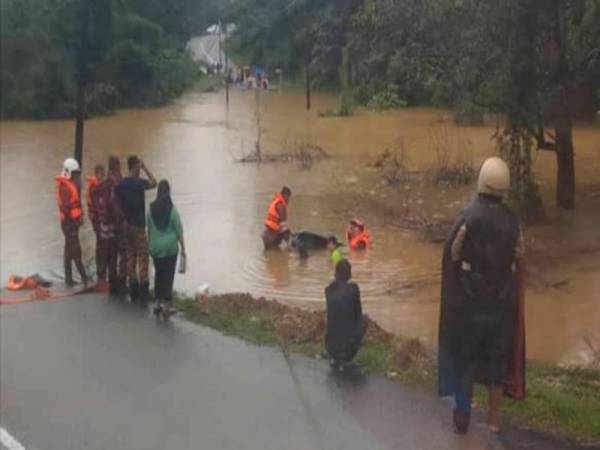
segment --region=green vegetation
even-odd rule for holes
[[[5,117],[30,117],[37,118],[70,117],[74,115],[78,81],[85,84],[85,105],[87,114],[106,114],[120,106],[148,106],[162,104],[177,96],[201,75],[184,48],[190,35],[200,33],[217,15],[217,0],[120,0],[3,0],[0,7],[1,50],[2,62],[0,69],[0,116]]]
[[[527,399],[521,402],[507,401],[503,403],[505,414],[520,422],[542,430],[584,440],[600,441],[600,398],[598,394],[600,387],[600,371],[593,369],[555,367],[529,362],[527,370]],[[182,298],[176,299],[175,306],[188,320],[259,345],[277,345],[286,351],[303,354],[312,357],[320,357],[324,351],[322,330],[308,319],[316,317],[314,313],[304,312],[275,303],[234,294],[235,295],[210,298],[203,302]],[[409,385],[434,391],[437,380],[436,360],[418,341],[389,338],[377,330],[372,335],[368,335],[356,359],[356,363],[367,373],[379,374]],[[485,406],[488,399],[483,388],[477,387],[475,399],[478,405]]]
[[[399,97],[399,87],[394,84],[390,84],[380,91],[378,92],[368,101],[367,106],[372,109],[381,110],[402,108],[407,106],[407,102]]]
[[[554,367],[535,363],[529,363],[526,376],[527,392],[527,399],[522,402],[506,401],[504,407],[508,414],[537,428],[553,431],[564,432],[576,438],[600,441],[600,398],[598,394],[600,387],[600,372],[594,369]],[[487,404],[487,396],[482,388],[476,392],[476,401],[483,406]]]
[[[197,302],[187,299],[179,299],[175,301],[175,307],[184,314],[187,319],[194,322],[222,332],[226,334],[236,336],[258,345],[273,345],[277,344],[278,340],[270,313],[266,311],[246,311],[242,314],[236,314],[229,308],[225,305],[221,306],[217,304],[212,305],[209,312],[202,308]]]
[[[511,144],[499,147],[511,166],[515,204],[522,210],[538,203],[531,167],[531,153],[537,149],[554,151],[557,162],[556,203],[567,210],[574,207],[575,183],[574,148],[572,138],[572,122],[579,117],[592,117],[600,107],[600,59],[597,52],[600,44],[600,3],[596,0],[560,0],[549,2],[534,0],[481,1],[445,0],[297,0],[288,3],[281,0],[237,0],[232,18],[239,26],[232,45],[252,63],[264,65],[268,69],[283,68],[287,74],[302,74],[306,82],[308,108],[310,87],[336,87],[341,90],[351,90],[358,103],[378,109],[398,108],[408,105],[432,105],[456,108],[456,123],[468,125],[482,125],[485,112],[502,113],[507,119],[505,127],[497,134]],[[334,115],[344,115],[344,110],[329,112]]]

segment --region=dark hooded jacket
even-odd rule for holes
[[[336,359],[345,360],[351,360],[359,350],[365,330],[365,323],[363,319],[359,287],[354,283],[341,283],[335,280],[325,290],[327,306],[327,317],[326,348],[329,354]]]
[[[442,263],[442,285],[439,332],[439,395],[444,396],[454,395],[458,378],[466,373],[473,373],[476,381],[483,384],[502,384],[506,394],[515,398],[524,398],[525,341],[524,334],[523,298],[523,268],[520,260],[515,259],[515,250],[520,231],[518,218],[498,199],[480,194],[475,201],[460,214],[445,245]],[[466,236],[458,262],[452,259],[452,246],[459,229],[466,224]]]

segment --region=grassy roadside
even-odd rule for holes
[[[313,357],[324,352],[323,340],[325,325],[323,312],[302,310],[262,299],[255,299],[247,295],[232,294],[212,297],[200,302],[187,298],[180,298],[175,301],[175,306],[188,320],[246,340],[257,345],[278,345],[290,352],[302,354]],[[527,372],[527,399],[522,402],[505,401],[504,406],[505,415],[518,422],[536,429],[584,441],[600,442],[600,370],[556,367],[529,362]],[[418,341],[396,338],[384,332],[371,320],[364,344],[355,360],[365,372],[384,375],[391,379],[417,387],[434,391],[437,378],[434,355],[427,351]],[[478,405],[485,406],[486,396],[483,389],[477,389],[475,399]]]

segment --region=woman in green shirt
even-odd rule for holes
[[[183,229],[177,209],[173,205],[170,194],[170,187],[168,181],[163,179],[158,184],[156,200],[151,203],[147,219],[149,243],[149,252],[152,257],[155,269],[155,294],[158,304],[154,311],[156,315],[162,313],[169,316],[173,311],[170,305],[179,248],[181,246],[182,255],[185,256],[185,248],[183,236]]]

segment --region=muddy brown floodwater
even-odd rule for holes
[[[440,243],[433,243],[413,232],[392,225],[392,216],[423,213],[437,220],[451,219],[473,194],[473,186],[448,190],[429,185],[391,188],[382,184],[380,174],[368,165],[388,146],[403,147],[413,170],[424,171],[436,164],[439,149],[456,153],[477,163],[493,152],[494,122],[482,127],[456,128],[447,112],[431,109],[412,109],[383,113],[360,111],[351,118],[320,118],[317,112],[335,106],[335,97],[316,94],[313,111],[305,112],[301,94],[270,92],[262,95],[263,146],[268,151],[279,151],[297,141],[317,144],[333,156],[304,170],[291,163],[254,165],[234,162],[252,146],[256,131],[254,93],[235,90],[228,110],[221,95],[190,92],[175,104],[157,109],[121,111],[114,116],[93,119],[86,123],[84,173],[112,155],[140,154],[157,177],[170,179],[174,198],[183,218],[188,248],[189,272],[177,278],[176,288],[193,292],[200,283],[208,283],[215,292],[244,291],[309,307],[323,307],[323,289],[333,274],[326,253],[315,253],[305,261],[288,252],[264,254],[260,237],[266,208],[273,193],[285,183],[291,186],[294,193],[290,207],[290,223],[293,229],[343,236],[347,221],[357,214],[367,222],[373,237],[373,247],[365,254],[349,254],[364,300],[365,310],[385,328],[395,333],[417,337],[435,346],[438,319]],[[531,358],[569,363],[588,363],[600,346],[600,127],[578,126],[575,133],[579,185],[578,208],[575,213],[560,213],[549,207],[549,224],[527,229],[533,251],[527,307],[528,352]],[[55,202],[54,177],[72,147],[73,125],[72,121],[10,121],[1,123],[0,271],[4,281],[10,273],[61,273],[62,244]],[[536,171],[546,203],[551,206],[554,175],[554,154],[536,154]],[[93,257],[93,235],[88,222],[81,233],[87,260]]]

